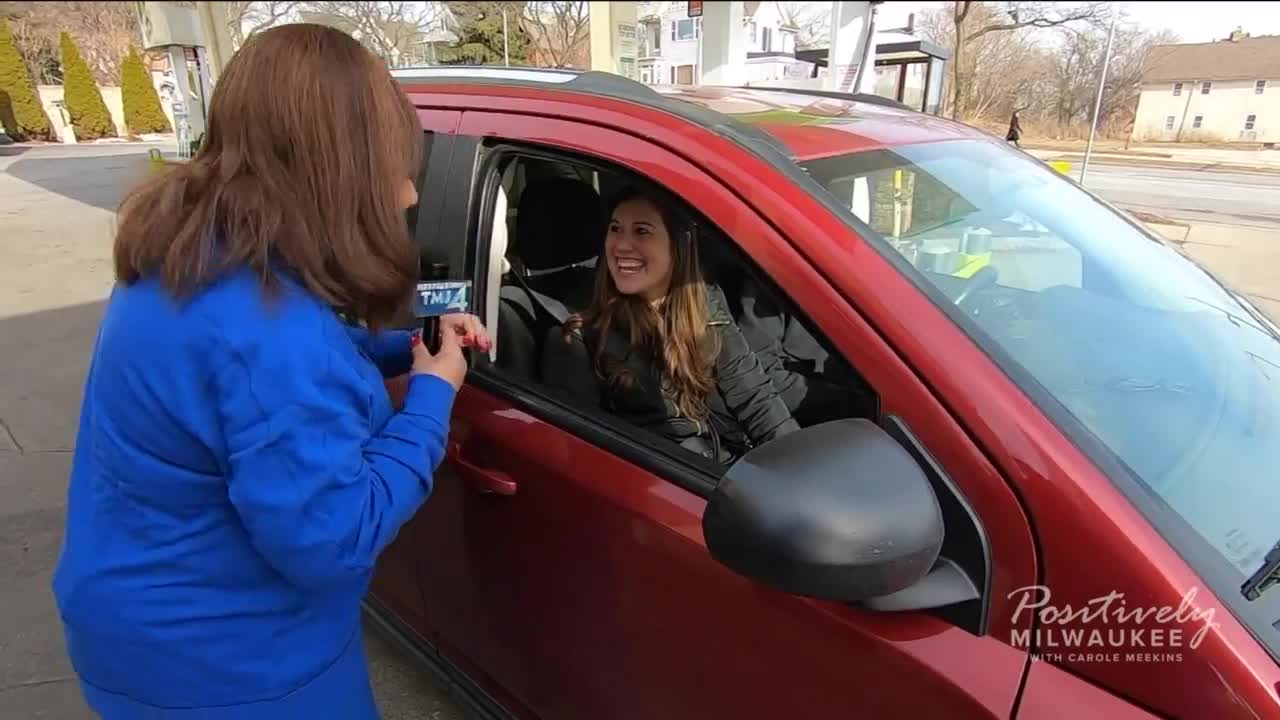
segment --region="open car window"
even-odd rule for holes
[[[1001,286],[1033,291],[1062,285],[1080,287],[1082,280],[1082,257],[1079,250],[1020,206],[1017,180],[961,160],[941,157],[925,166],[891,150],[877,150],[807,162],[804,168],[846,206],[851,213],[882,236],[901,255],[919,269],[950,278],[966,279],[985,266],[994,265],[999,272]],[[957,290],[957,283],[943,281],[948,290]],[[963,185],[955,179],[964,176]]]
[[[495,153],[487,162],[484,217],[476,226],[486,239],[475,251],[486,255],[485,290],[487,320],[495,330],[496,347],[490,357],[491,367],[504,377],[545,391],[554,389],[547,385],[544,352],[549,337],[570,315],[586,310],[593,291],[598,255],[604,244],[605,225],[591,230],[579,220],[595,212],[604,217],[610,199],[623,188],[646,181],[623,170],[590,163],[556,159],[552,154],[533,150],[522,152],[512,148]],[[777,333],[775,348],[759,333],[750,336],[757,349],[792,353],[761,358],[779,373],[797,368],[829,383],[853,387],[849,394],[859,399],[841,408],[852,416],[876,412],[870,389],[842,359],[834,356],[802,326],[803,321],[776,291],[766,298],[760,285],[746,282],[751,265],[727,237],[704,219],[699,219],[696,233],[704,276],[723,290],[737,321],[748,306],[769,314],[753,326]],[[790,383],[788,397],[797,413],[812,413],[819,403],[802,398],[804,383]],[[827,397],[827,406],[838,406],[837,399]],[[743,294],[749,292],[753,304],[749,306]],[[601,407],[583,408],[601,414]],[[813,396],[831,395],[815,389]],[[586,377],[583,386],[599,378]],[[685,211],[698,217],[695,207]]]

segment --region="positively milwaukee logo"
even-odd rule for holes
[[[1016,627],[1024,619],[1023,612],[1033,612],[1040,624],[1035,630],[1012,630],[1011,645],[1033,651],[1035,659],[1060,662],[1181,662],[1184,651],[1197,649],[1211,629],[1219,625],[1213,620],[1214,610],[1196,608],[1195,601],[1197,592],[1194,587],[1183,596],[1178,606],[1128,607],[1123,593],[1114,591],[1104,596],[1093,598],[1080,607],[1053,605],[1049,588],[1037,585],[1019,588],[1008,595],[1019,600],[1012,620]]]

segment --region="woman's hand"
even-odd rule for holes
[[[491,348],[491,343],[486,330],[478,318],[469,314],[449,314],[439,318],[440,343],[438,352],[432,356],[419,334],[415,334],[412,339],[413,363],[411,373],[416,374],[431,374],[446,380],[456,389],[460,389],[465,379],[467,364],[461,349],[468,347],[473,347],[485,352]]]

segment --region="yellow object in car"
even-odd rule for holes
[[[991,252],[975,254],[959,253],[959,259],[960,265],[958,269],[951,273],[952,276],[963,278],[967,278],[971,277],[984,267],[991,264]]]

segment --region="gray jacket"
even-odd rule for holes
[[[577,333],[567,343],[560,328],[553,329],[544,344],[543,379],[551,388],[579,402],[590,403],[719,462],[730,463],[751,448],[799,428],[760,361],[735,322],[723,291],[709,284],[709,327],[717,334],[720,349],[715,362],[716,389],[707,400],[710,416],[702,422],[681,415],[665,388],[655,353],[631,350],[625,335],[616,329],[604,340],[606,357],[630,371],[638,381],[630,388],[606,388],[591,364],[599,338]]]

